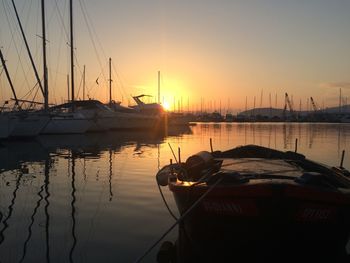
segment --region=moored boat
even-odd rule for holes
[[[93,131],[91,132],[100,131],[107,131],[116,127],[118,127],[118,120],[116,117],[116,113],[109,108],[98,100],[94,100],[77,100],[55,106],[51,108],[54,111],[64,111],[73,112],[81,114],[90,121],[90,125],[87,131]]]
[[[2,114],[1,112],[0,117],[0,139],[7,139],[10,135],[14,128],[16,123],[16,119],[15,118],[11,118],[8,114]]]
[[[39,112],[23,111],[14,112],[16,111],[8,113],[9,117],[13,120],[15,124],[10,134],[9,133],[9,137],[21,138],[28,137],[34,137],[38,135],[50,121],[49,115],[44,113]]]
[[[145,114],[133,108],[123,106],[119,103],[113,101],[107,106],[116,113],[116,117],[118,121],[118,125],[112,128],[115,130],[122,130],[126,129],[137,130],[148,130],[156,128],[157,123],[159,119],[158,116],[151,115]]]
[[[307,159],[304,155],[293,152],[284,152],[264,147],[252,145],[238,147],[224,152],[201,152],[189,157],[185,163],[167,165],[161,169],[157,175],[157,182],[162,185],[168,185],[173,194],[181,216],[180,221],[192,243],[207,251],[215,251],[215,256],[224,253],[248,253],[256,248],[260,251],[260,260],[263,253],[296,255],[299,260],[303,254],[316,255],[320,258],[346,255],[345,246],[349,239],[350,227],[350,173],[344,168],[329,167]],[[225,247],[224,251],[215,250]]]
[[[50,120],[48,124],[44,128],[41,132],[41,134],[76,134],[85,133],[89,128],[92,124],[92,120],[87,119],[83,114],[74,112],[58,112],[50,114]]]

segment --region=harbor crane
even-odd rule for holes
[[[287,107],[289,107],[290,114],[292,118],[295,118],[295,114],[293,108],[293,106],[289,98],[288,93],[285,93],[285,103],[283,113],[284,118],[286,118],[286,115]]]
[[[310,97],[310,100],[314,111],[317,112],[319,110],[317,106],[316,105],[315,101],[314,101],[313,97]]]
[[[322,110],[321,109],[321,108],[316,105],[318,104],[314,101],[313,97],[310,97],[310,101],[313,109],[314,111],[311,117],[315,120],[313,121],[324,121],[328,119],[327,113]]]

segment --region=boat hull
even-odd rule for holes
[[[90,120],[86,119],[83,115],[78,113],[73,113],[75,114],[62,114],[54,116],[52,116],[49,122],[46,126],[41,132],[41,134],[79,134],[84,133],[91,127],[92,123]]]
[[[349,225],[350,220],[349,209],[349,202],[340,196],[334,195],[329,196],[329,201],[317,198],[317,193],[311,193],[309,197],[302,193],[298,196],[298,189],[292,187],[267,185],[263,186],[243,189],[231,195],[219,188],[206,196],[184,219],[182,225],[193,242],[203,247],[209,244],[223,248],[228,246],[238,249],[237,253],[247,248],[268,251],[287,251],[291,249],[300,256],[306,254],[312,255],[325,253],[321,256],[342,256],[345,252],[345,247],[348,241],[350,232]],[[196,193],[196,190],[183,192],[172,189],[180,214],[184,215],[187,210],[204,192]],[[327,199],[327,193],[319,193],[319,197],[323,195]],[[312,195],[316,194],[316,198]]]
[[[5,139],[9,137],[15,127],[16,123],[16,118],[12,118],[8,115],[0,115],[0,139]]]
[[[345,168],[339,169],[320,164],[307,159],[303,155],[293,152],[283,152],[259,146],[249,145],[235,148],[224,152],[200,152],[189,157],[185,163],[171,164],[161,169],[157,175],[157,182],[161,185],[168,185],[174,196],[181,217],[181,225],[192,242],[208,251],[212,249],[216,252],[223,248],[222,254],[230,253],[234,247],[244,258],[244,253],[255,250],[262,254],[267,253],[286,255],[295,255],[297,260],[301,260],[305,254],[309,254],[311,260],[314,255],[319,255],[319,259],[337,257],[341,258],[346,257],[346,245],[349,245],[350,229],[350,180],[349,173]]]
[[[28,114],[16,114],[12,116],[10,116],[16,119],[15,125],[11,133],[10,132],[10,137],[34,137],[38,135],[48,123],[50,120],[49,115],[43,114],[30,113]]]
[[[110,128],[113,130],[129,130],[127,129],[135,130],[154,129],[159,120],[159,118],[155,116],[148,116],[143,114],[137,113],[116,113],[115,120],[111,123],[114,125]]]

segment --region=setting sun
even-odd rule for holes
[[[166,111],[169,111],[171,107],[169,103],[166,101],[164,101],[163,105],[162,105]]]

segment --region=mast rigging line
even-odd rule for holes
[[[104,68],[103,65],[101,61],[97,46],[98,45],[104,59],[106,61],[108,60],[103,47],[96,31],[91,21],[93,21],[90,16],[87,10],[86,4],[85,4],[84,0],[79,0],[79,3],[82,11],[83,17],[89,33],[89,36],[91,40],[97,59],[101,69],[105,69]],[[120,81],[121,84],[121,79],[115,68],[115,67],[112,61],[114,72]],[[107,78],[103,70],[102,70],[100,76],[102,75],[103,79],[107,82]],[[121,90],[126,96],[126,91],[121,89]],[[120,86],[123,87],[122,83]]]
[[[220,177],[215,183],[209,187],[209,189],[196,200],[181,216],[178,220],[167,229],[156,242],[155,242],[145,251],[143,255],[136,259],[135,263],[137,263],[141,262],[143,258],[147,256],[153,249],[166,235],[170,233],[172,229],[176,227],[179,223],[181,223],[188,214],[195,208],[196,208],[203,198],[204,199],[223,179],[223,177]]]
[[[8,50],[9,50],[11,45],[13,45],[15,49],[18,58],[18,62],[20,63],[17,63],[15,77],[17,74],[19,65],[20,65],[23,72],[23,73],[25,72],[20,55],[21,51],[18,50],[18,46],[16,45],[17,41],[15,41],[15,35],[14,33],[15,29],[12,29],[11,25],[14,24],[16,24],[16,20],[12,23],[11,24],[9,14],[12,13],[8,10],[10,10],[10,7],[8,5],[7,8],[4,4],[4,1],[2,1],[5,12],[6,19],[8,24],[8,27],[10,31],[11,36],[11,40],[7,49]],[[29,85],[26,74],[24,74],[24,81]],[[13,19],[13,16],[10,17]],[[21,48],[22,50],[22,47]]]
[[[67,28],[65,26],[64,20],[61,12],[58,6],[57,0],[54,0],[55,4],[55,8],[57,9],[59,15],[60,21],[62,25],[62,27],[65,33],[67,41],[69,38],[69,34]],[[65,5],[64,6],[64,10],[66,10],[66,5],[67,1],[64,1]]]
[[[57,40],[58,46],[58,50],[56,54],[56,70],[54,71],[52,69],[52,67],[49,67],[50,75],[53,76],[53,75],[55,76],[50,79],[53,79],[52,84],[53,86],[57,86],[58,80],[59,69],[61,64],[61,56],[62,48],[64,40],[65,40],[65,44],[67,42],[69,37],[68,34],[63,18],[62,13],[58,5],[57,0],[53,1],[55,2],[54,10],[57,10],[59,21],[61,25],[60,27],[58,41]],[[52,93],[52,98],[56,98],[56,89],[51,89],[50,93]],[[64,3],[63,10],[66,10],[67,5],[67,1],[63,1]],[[62,74],[62,75],[66,76],[66,73]],[[55,75],[53,73],[53,72],[55,72]],[[50,59],[49,62],[50,64]]]
[[[86,8],[85,3],[81,0],[79,0],[79,2],[82,12],[84,20],[86,24],[93,47],[99,64],[102,69],[103,67],[101,61],[99,57],[99,53],[98,53],[96,45],[93,37],[93,33],[95,34],[95,38],[96,38],[104,56],[105,56],[105,60],[107,61],[107,55],[106,57],[102,46],[98,36],[95,29],[94,28],[92,23],[88,21],[91,21],[91,18],[90,18]],[[105,80],[107,79],[105,75],[102,72],[103,77]],[[91,23],[91,27],[90,25]]]
[[[17,45],[16,46],[17,41],[15,41],[14,35],[14,31],[11,26],[13,24],[17,24],[18,21],[15,21],[13,17],[13,15],[11,15],[12,20],[13,18],[13,23],[10,23],[10,18],[8,14],[11,14],[11,11],[8,11],[12,8],[9,6],[5,6],[3,0],[3,6],[5,11],[6,19],[8,23],[9,27],[8,28],[10,29],[11,39],[9,46],[7,49],[9,49],[12,42],[15,48],[18,58],[18,60],[22,70],[24,78],[24,83],[26,83],[26,86],[29,86],[29,82],[27,76],[28,72],[25,72],[25,70],[22,62],[20,53],[22,52],[23,44],[21,47],[21,51],[19,52]],[[36,82],[35,87],[38,83],[41,84],[40,80],[37,80],[37,84]],[[16,74],[14,75],[17,75],[18,69],[18,65],[17,63]],[[29,17],[29,13],[28,11],[27,20],[28,22]],[[20,84],[22,85],[16,85],[18,86],[22,86],[25,84]],[[31,92],[31,90],[27,93],[27,94]],[[29,70],[30,69],[26,70],[29,71]]]
[[[39,83],[40,88],[42,92],[43,96],[45,96],[45,91],[41,84],[39,76],[33,59],[28,43],[26,38],[24,32],[21,21],[20,20],[14,0],[12,0],[13,9],[14,9],[17,21],[22,35],[23,40],[26,47],[29,58],[31,62],[34,73],[36,78]],[[18,53],[20,63],[23,71],[23,66],[19,55]],[[26,75],[25,78],[27,81]],[[29,15],[28,16],[29,18]]]
[[[102,78],[104,82],[106,83],[108,81],[105,79],[103,79],[104,78],[104,74],[103,73],[105,69],[108,65],[106,64],[107,65],[103,68],[102,69],[100,72],[100,73],[97,77],[98,80],[102,75]],[[93,84],[97,82],[95,81],[89,86],[91,87],[87,88],[88,93],[90,93],[93,88],[95,87],[97,87]],[[100,87],[99,89],[95,90],[97,89],[94,90],[93,97],[95,96],[97,91],[101,92],[101,91]],[[100,86],[100,83],[98,83],[96,84]]]
[[[117,80],[119,80],[118,82],[120,83],[119,88],[120,86],[120,93],[124,93],[121,95],[125,95],[123,96],[128,97],[128,93],[125,91],[121,76],[120,75],[117,70],[115,65],[112,60],[112,65],[113,71],[117,78]]]

